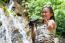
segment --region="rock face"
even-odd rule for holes
[[[14,0],[14,4],[13,7],[12,7],[16,14],[20,16],[25,15],[27,15],[24,13],[27,13],[26,7],[27,9],[27,3],[26,5],[25,0]]]
[[[23,11],[22,12],[23,9],[20,4],[19,4],[16,2],[14,2],[14,4],[13,8],[15,12],[15,13],[19,15],[19,14],[22,15]]]
[[[12,12],[10,14],[8,11],[9,15],[7,16],[5,15],[6,11],[5,13],[1,7],[0,12],[1,12],[0,15],[0,43],[31,43],[31,38],[29,29],[28,22],[27,18],[24,16],[17,16],[19,15],[14,16]],[[10,6],[8,7],[11,7],[7,9],[9,12],[10,8],[12,11],[12,7],[15,6],[16,8],[17,9],[13,11],[16,13],[17,15],[17,13],[25,15],[24,14],[20,12],[23,12],[19,10],[22,10],[20,8],[22,7],[16,2],[11,1]],[[15,4],[12,4],[13,3]]]
[[[59,43],[65,43],[65,38],[60,38]]]
[[[26,33],[29,31],[28,22],[25,20],[27,19],[25,19],[21,16],[9,16],[1,15],[1,20],[0,18],[1,22],[0,25],[1,23],[0,28],[0,41],[1,39],[0,43],[27,43],[25,42],[30,43],[32,43],[28,40],[31,40],[28,34],[30,33]],[[2,19],[2,17],[3,17],[3,18]]]

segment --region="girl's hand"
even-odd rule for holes
[[[55,24],[54,20],[50,20],[49,22],[48,20],[48,30],[51,31],[55,30],[56,28],[56,22]]]
[[[44,23],[47,24],[48,22],[48,20],[45,16],[44,18]]]

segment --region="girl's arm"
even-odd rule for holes
[[[56,29],[56,22],[55,24],[54,20],[49,20],[47,26],[48,24],[48,29],[50,32]]]

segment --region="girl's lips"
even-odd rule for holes
[[[47,18],[47,16],[43,16],[43,18]]]

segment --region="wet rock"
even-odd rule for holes
[[[2,21],[0,21],[0,26],[2,26]]]
[[[60,38],[60,43],[65,43],[65,38]]]
[[[23,16],[21,14],[17,13],[17,16]]]
[[[23,9],[20,4],[19,4],[15,1],[13,6],[12,9],[14,7],[15,8],[14,11],[17,15],[21,16],[23,13]]]
[[[0,43],[7,43],[5,42],[6,40],[6,31],[4,27],[0,27]]]
[[[22,43],[22,37],[18,30],[16,30],[12,32],[12,36],[11,38],[12,40],[11,39],[12,43]]]
[[[22,1],[22,0],[13,0],[19,3],[20,5]]]

